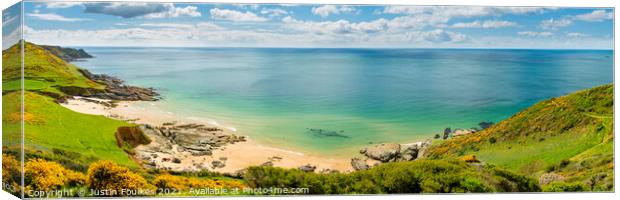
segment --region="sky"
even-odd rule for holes
[[[43,44],[69,46],[150,46],[173,47],[270,47],[347,48],[515,48],[538,49],[613,49],[613,9],[601,8],[514,7],[448,6],[315,5],[309,4],[197,4],[126,2],[89,3],[73,2],[25,2],[24,7],[24,38],[28,41]],[[11,13],[3,15],[3,21],[11,20]],[[3,31],[3,38],[10,35],[12,31]]]

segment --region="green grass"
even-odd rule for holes
[[[135,125],[121,121],[110,119],[102,116],[83,114],[72,111],[59,105],[50,97],[44,96],[30,92],[26,92],[24,97],[26,103],[25,114],[25,145],[28,150],[42,150],[49,151],[54,148],[78,153],[86,157],[90,156],[113,161],[119,164],[134,168],[139,167],[121,148],[117,147],[114,135],[117,128],[121,126],[133,126]],[[19,107],[12,107],[8,106],[3,108],[3,125],[10,129],[15,126],[19,126],[19,121],[10,120],[9,117],[19,112]],[[3,102],[8,102],[4,105],[12,105],[12,101],[18,99],[20,93],[14,92],[3,96]],[[19,132],[9,132],[2,135],[11,142],[19,137]]]
[[[613,151],[611,147],[613,143],[613,85],[605,85],[563,96],[542,101],[487,129],[477,133],[452,139],[432,146],[427,155],[429,158],[438,159],[450,157],[456,157],[473,154],[481,161],[494,164],[515,171],[536,177],[545,173],[557,171],[552,169],[561,164],[571,160],[578,162],[592,158],[594,154],[599,155],[596,161],[592,161],[588,167],[574,167],[573,171],[561,171],[565,168],[557,169],[569,180],[579,182],[587,182],[599,173],[613,174],[613,168],[609,168],[606,161],[613,160]],[[607,186],[589,188],[607,190]]]
[[[41,47],[32,43],[26,42],[24,45],[25,49],[24,56],[24,68],[25,90],[49,92],[58,94],[62,94],[56,87],[70,86],[84,88],[104,89],[104,86],[85,77],[75,65],[68,63],[52,54]],[[9,91],[19,89],[19,80],[21,77],[21,69],[20,61],[15,59],[20,59],[20,47],[17,45],[3,51],[3,86],[3,91]]]
[[[106,159],[133,168],[139,167],[121,148],[117,147],[114,134],[119,126],[135,126],[128,123],[99,116],[78,113],[65,108],[56,103],[53,97],[41,95],[46,94],[57,97],[66,95],[57,88],[67,86],[94,89],[103,89],[104,86],[85,77],[77,67],[55,56],[38,45],[26,42],[25,47],[24,72],[24,88],[27,92],[24,97],[25,107],[24,119],[25,123],[25,145],[28,156],[41,157],[58,161],[64,164],[71,163],[70,165],[85,165],[96,159]],[[19,44],[3,51],[3,137],[4,145],[20,144],[20,97],[21,79],[20,51]],[[55,154],[59,152],[66,152],[61,154]],[[77,153],[78,157],[72,153]]]

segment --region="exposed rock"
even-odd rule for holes
[[[366,169],[376,166],[386,162],[409,161],[419,159],[423,157],[426,150],[431,144],[432,140],[429,139],[422,142],[411,143],[407,144],[397,144],[393,143],[381,144],[366,148],[360,150],[360,153],[366,156],[368,158],[365,160],[358,158],[354,158],[351,160],[351,164],[355,170]]]
[[[449,135],[452,131],[451,128],[449,128],[449,127],[445,129],[444,132],[443,139],[445,139],[443,140],[448,139]]]
[[[554,173],[545,173],[539,177],[539,184],[541,185],[545,185],[553,182],[562,181],[564,180],[564,177],[562,175]]]
[[[368,157],[375,160],[378,160],[382,162],[388,162],[393,161],[398,157],[400,150],[400,144],[392,143],[384,143],[367,148],[364,154]]]
[[[368,164],[363,160],[359,158],[354,158],[351,160],[351,164],[354,170],[366,170],[370,168]]]
[[[403,148],[400,153],[400,160],[403,161],[410,161],[416,159],[418,155],[420,149],[418,146],[418,144],[412,144],[410,145],[403,145],[402,148]]]
[[[326,174],[333,173],[337,173],[340,171],[333,169],[325,168],[321,170],[317,173]]]
[[[472,128],[473,129],[458,129],[454,130],[453,136],[455,137],[460,136],[466,135],[477,132],[477,130]]]
[[[264,166],[271,167],[274,165],[272,161],[268,161],[266,162],[261,164],[260,166]]]
[[[297,168],[305,172],[314,172],[316,170],[316,166],[310,165],[311,164],[308,164],[304,165]]]
[[[93,97],[103,99],[117,100],[132,101],[154,101],[158,100],[159,94],[155,92],[153,88],[144,88],[133,86],[124,85],[124,81],[118,78],[103,74],[92,74],[87,70],[83,69],[79,69],[82,74],[88,78],[92,80],[100,83],[105,85],[107,87],[103,90],[94,89],[88,88],[68,87],[64,87],[58,88],[62,91],[67,94],[76,96]]]
[[[217,160],[213,160],[211,164],[212,164],[212,168],[214,169],[219,168],[221,168],[225,167],[225,163],[223,161]]]
[[[177,163],[177,164],[181,163],[181,160],[178,158],[173,158],[172,161],[173,163]]]
[[[482,130],[492,126],[493,125],[495,124],[492,122],[483,122],[485,121],[481,122],[478,124]]]
[[[431,140],[427,140],[423,142],[422,141],[419,145],[419,149],[418,151],[417,158],[415,159],[419,159],[424,157],[426,151],[431,145],[432,141]]]
[[[245,137],[238,136],[225,131],[216,127],[211,127],[201,124],[192,123],[179,125],[170,122],[162,125],[163,126],[140,125],[139,130],[145,135],[153,141],[147,145],[140,145],[134,149],[137,158],[149,157],[148,163],[145,163],[145,167],[155,169],[169,169],[175,171],[199,171],[209,167],[195,162],[196,157],[213,155],[213,151],[218,150],[229,144],[245,141]],[[178,161],[169,159],[174,158],[183,163],[188,163],[192,162],[192,165],[181,167],[177,165],[170,165]],[[228,159],[225,157],[221,157],[216,160],[222,164]],[[160,155],[154,158],[152,154]],[[220,163],[216,163],[219,169]]]

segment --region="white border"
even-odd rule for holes
[[[288,3],[311,4],[376,4],[383,5],[387,4],[408,5],[472,5],[495,6],[544,6],[567,7],[609,7],[618,8],[620,1],[614,0],[508,0],[504,1],[492,0],[416,0],[415,2],[404,0],[154,0],[152,1],[167,2],[226,3]],[[434,200],[455,199],[482,199],[495,200],[499,198],[519,200],[524,199],[549,199],[568,200],[601,199],[618,199],[617,193],[575,193],[533,194],[525,193],[523,194],[453,194],[443,195],[439,194],[423,195],[397,195],[383,196],[379,195],[361,196],[327,196],[279,197],[234,197],[212,198],[162,198],[171,200],[192,199],[240,199],[244,200],[251,199],[330,199],[334,200],[373,199],[430,199]],[[20,1],[18,0],[0,0],[0,4],[3,10]],[[19,199],[3,191],[0,194],[0,199]],[[620,71],[614,70],[614,83],[618,82]],[[617,24],[617,20],[614,20],[614,37],[619,30]],[[619,57],[614,51],[614,63],[618,63]],[[619,94],[615,92],[614,99],[616,105]],[[620,186],[618,178],[615,178],[615,187]],[[613,123],[617,125],[620,120],[616,116]],[[614,113],[618,113],[620,109],[617,105],[614,109]],[[126,1],[143,2],[146,0],[123,0]],[[614,11],[614,19],[618,18],[617,10]],[[615,148],[615,155],[619,155],[619,148]],[[618,166],[618,159],[615,159],[615,166]],[[130,198],[133,199],[153,199],[151,198]],[[617,133],[617,126],[614,126],[614,132]],[[82,1],[98,1],[96,0],[79,0]],[[614,48],[617,45],[617,40],[615,40]],[[42,0],[33,0],[36,1],[44,1]]]

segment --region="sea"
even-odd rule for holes
[[[498,122],[542,100],[613,82],[613,50],[541,50],[519,49],[375,49],[299,48],[193,48],[81,47],[96,58],[73,63],[92,72],[117,76],[130,85],[155,88],[162,96],[162,100],[155,102],[139,102],[136,106],[146,108],[156,108],[181,118],[204,120],[248,136],[260,144],[318,156],[348,157],[357,154],[360,148],[383,142],[409,143],[432,138],[446,128],[457,129],[477,128],[480,122]]]

